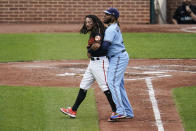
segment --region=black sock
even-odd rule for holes
[[[75,103],[72,108],[73,111],[77,111],[78,108],[82,102],[85,98],[86,96],[87,90],[81,89],[80,89],[77,97]]]
[[[111,94],[110,90],[108,90],[104,92],[107,98],[113,112],[116,112],[116,106],[112,98],[112,94]]]

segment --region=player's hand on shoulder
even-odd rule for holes
[[[95,38],[95,42],[100,43],[101,43],[101,36],[100,35],[96,35]]]

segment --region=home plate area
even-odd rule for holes
[[[188,80],[188,76],[192,75],[196,76],[196,69],[195,60],[191,60],[192,62],[186,62],[186,60],[133,60],[133,65],[130,60],[130,62],[125,73],[125,87],[128,93],[131,92],[128,96],[132,97],[131,101],[134,101],[134,99],[138,99],[140,95],[141,98],[139,103],[140,103],[139,108],[143,108],[140,106],[145,106],[143,111],[139,111],[137,105],[132,104],[136,114],[135,122],[131,121],[132,124],[137,125],[137,121],[142,121],[145,128],[146,125],[146,130],[154,130],[158,129],[158,131],[171,130],[183,130],[178,114],[175,111],[175,107],[172,101],[171,93],[171,89],[176,87],[176,86],[168,88],[168,84],[173,82],[174,83],[178,82],[178,77],[181,76],[183,80]],[[78,65],[77,64],[75,69],[74,66],[66,68],[70,70],[61,74],[55,74],[60,77],[77,76],[75,77],[81,76],[81,78],[86,70],[83,68],[78,68]],[[137,114],[145,112],[144,110],[153,110],[151,116],[148,121],[146,116],[144,115],[139,118],[139,114],[137,117]],[[135,89],[130,89],[132,85],[136,87],[140,90],[139,94],[135,94]],[[109,127],[107,124],[101,124],[101,128],[106,129]],[[136,128],[134,125],[129,128],[133,130],[138,128],[142,130],[142,126]],[[143,84],[139,84],[133,85],[134,81],[138,81],[140,83],[145,83]],[[104,121],[106,119],[100,116],[100,121]],[[103,104],[108,104],[103,102],[102,104],[98,103],[98,108]],[[98,109],[99,111],[103,113],[102,109]],[[121,128],[122,130],[124,127],[122,123]],[[163,87],[159,86],[162,82]],[[147,127],[147,121],[150,123]],[[96,95],[98,100],[99,96],[100,95]],[[167,84],[167,79],[170,79]],[[191,80],[194,77],[190,77]],[[165,90],[163,88],[165,84]],[[167,103],[161,103],[162,101]],[[168,101],[165,99],[170,99]],[[168,113],[168,109],[169,111],[171,113]],[[141,120],[143,116],[143,120]],[[152,83],[155,82],[155,84]],[[184,83],[183,82],[182,87]]]

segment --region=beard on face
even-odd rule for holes
[[[106,24],[109,24],[111,22],[111,18],[109,19],[104,19],[104,21],[102,21]]]
[[[113,23],[114,21],[114,19],[110,18],[111,19],[107,19],[103,21],[105,24]]]

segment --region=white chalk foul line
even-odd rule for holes
[[[167,72],[161,71],[146,71],[142,73],[134,73],[134,74],[138,75],[137,74],[141,75],[144,74],[151,74],[156,76],[147,77],[133,78],[126,78],[123,80],[130,81],[141,80],[145,80],[147,78],[154,79],[167,77],[171,77],[173,75],[169,75],[165,74]],[[129,73],[132,74],[133,74],[133,73]],[[126,73],[128,73],[127,71]]]
[[[167,69],[161,69],[158,71],[163,72],[183,72],[192,73],[196,73],[196,71],[194,71],[196,67],[196,66],[181,65],[164,65],[164,66],[169,68],[170,67],[174,67],[189,68],[194,68],[193,71],[188,71],[187,69],[187,71],[183,69],[181,70],[169,69],[165,68]],[[127,67],[131,69],[132,68],[132,69],[141,70],[149,70],[153,71],[158,69],[156,68],[161,68],[161,66],[159,65],[152,65],[154,66],[150,66],[136,67]]]
[[[126,78],[123,80],[130,81],[141,80],[145,80],[147,78],[154,79],[167,77],[171,77],[173,75],[163,75],[161,76],[151,77],[137,78],[131,78],[133,79]]]
[[[158,107],[157,101],[156,100],[154,91],[152,83],[150,78],[146,78],[145,81],[147,85],[149,93],[149,96],[152,104],[153,110],[155,116],[156,124],[158,128],[158,131],[164,131],[164,130],[160,114]]]
[[[180,29],[185,32],[196,33],[196,27],[189,27],[185,28]]]
[[[83,74],[77,73],[66,73],[62,74],[56,74],[56,76],[83,76]]]

